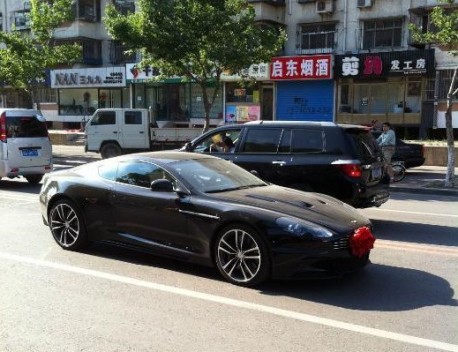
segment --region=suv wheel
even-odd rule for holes
[[[31,184],[37,184],[41,181],[42,177],[42,175],[29,175],[25,176],[26,180]]]

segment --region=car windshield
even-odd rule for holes
[[[190,186],[198,191],[206,193],[214,193],[255,187],[266,186],[266,183],[251,173],[223,159],[217,159],[210,158],[206,159],[196,159],[179,161],[169,164],[170,167],[173,171],[184,183],[188,183]]]

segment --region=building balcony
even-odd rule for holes
[[[285,24],[285,0],[247,0],[253,6],[256,15],[255,18],[256,21],[269,22],[281,24]]]

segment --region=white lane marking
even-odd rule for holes
[[[365,211],[386,212],[394,212],[406,214],[418,215],[425,216],[425,215],[432,216],[454,217],[458,218],[458,215],[453,214],[435,213],[420,212],[408,211],[389,209],[374,208],[372,209],[365,209]]]
[[[406,242],[385,240],[381,239],[377,239],[375,243],[375,248],[384,248],[405,251],[425,253],[435,255],[458,257],[458,248],[456,247],[437,245],[424,244],[410,243]]]
[[[392,340],[446,351],[458,352],[458,345],[392,332],[339,321],[302,313],[242,301],[214,295],[160,284],[104,272],[72,266],[69,265],[0,252],[0,258],[64,271],[108,280],[140,287],[152,289],[158,291],[175,294],[183,296],[245,309],[266,313],[282,317],[293,319],[304,322],[317,324],[333,328],[347,330],[353,332]]]

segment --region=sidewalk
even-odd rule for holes
[[[455,187],[451,189],[443,187],[447,168],[438,166],[420,166],[422,167],[411,168],[407,170],[406,177],[400,182],[390,184],[390,190],[393,192],[405,192],[425,194],[447,195],[452,196],[458,196],[458,168],[455,168]]]

